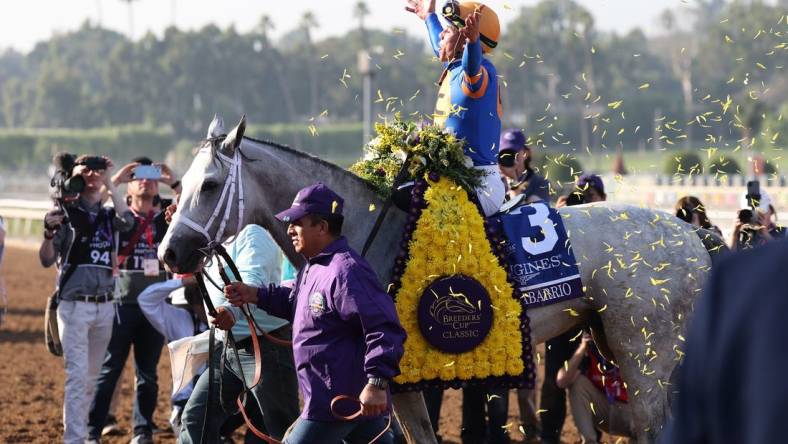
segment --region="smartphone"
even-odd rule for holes
[[[133,173],[135,179],[142,179],[157,180],[161,178],[161,167],[154,165],[140,165],[135,167]]]
[[[747,195],[751,198],[758,200],[760,199],[760,190],[759,181],[748,181],[747,184]]]

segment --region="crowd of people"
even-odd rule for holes
[[[99,443],[103,435],[119,432],[113,402],[126,360],[133,348],[135,383],[131,443],[151,443],[158,428],[153,419],[159,389],[157,367],[163,346],[169,343],[174,360],[178,345],[211,344],[209,327],[217,327],[215,350],[197,372],[184,372],[180,386],[173,388],[170,426],[180,442],[230,442],[232,433],[250,418],[244,442],[264,442],[263,434],[288,443],[338,442],[367,443],[387,428],[384,414],[390,410],[389,381],[398,374],[405,336],[392,302],[370,265],[350,247],[342,234],[342,198],[321,183],[302,189],[291,207],[278,215],[306,263],[297,273],[262,226],[244,226],[225,247],[244,281],[206,290],[214,311],[208,310],[194,275],[170,275],[156,255],[177,205],[182,184],[168,166],[140,156],[114,173],[114,162],[102,156],[80,156],[66,173],[83,178],[85,187],[47,213],[39,257],[43,267],[57,265],[57,325],[65,362],[64,443]],[[500,100],[494,64],[482,56],[496,46],[500,30],[487,8],[469,9],[468,3],[449,2],[442,12],[450,25],[443,27],[435,13],[435,2],[410,0],[406,8],[425,21],[435,51],[444,68],[435,120],[473,147],[495,146],[495,151],[468,148],[467,155],[484,176],[477,197],[485,215],[496,213],[504,200],[555,202],[556,208],[606,201],[605,185],[600,175],[584,174],[560,196],[550,195],[555,188],[532,166],[533,153],[522,130],[501,131]],[[569,331],[547,342],[543,362],[546,369],[537,410],[536,390],[521,389],[517,394],[522,429],[528,442],[559,443],[566,413],[567,395],[572,416],[585,443],[597,443],[602,432],[631,437],[627,390],[616,367],[601,355],[587,331]],[[462,389],[462,443],[509,443],[509,391],[477,385]],[[776,210],[767,192],[754,184],[749,185],[729,245],[732,250],[750,249],[785,237],[785,229],[776,224]],[[700,199],[687,195],[676,203],[676,217],[721,237]],[[358,398],[362,420],[339,421],[331,405],[340,394]],[[438,440],[443,390],[424,391],[427,409]],[[228,265],[214,260],[203,271],[208,281],[220,283]],[[405,439],[395,423],[379,442]],[[265,367],[257,376],[254,348],[258,340]],[[244,410],[235,409],[235,400],[244,393],[250,401]],[[167,185],[176,197],[171,201],[163,198],[159,185]],[[262,382],[247,392],[247,383],[259,377]],[[172,362],[173,372],[183,372],[184,364]],[[248,322],[240,306],[247,307],[254,322]],[[2,225],[0,220],[0,266],[2,262]]]
[[[58,324],[65,362],[64,442],[100,442],[102,435],[118,433],[113,398],[131,348],[134,352],[135,394],[132,419],[132,443],[150,443],[157,428],[152,419],[158,396],[157,366],[163,345],[187,338],[202,338],[211,323],[219,327],[218,343],[225,343],[225,332],[233,333],[237,354],[224,347],[209,365],[224,369],[220,362],[228,361],[237,372],[202,372],[173,391],[170,425],[182,443],[201,442],[205,433],[229,442],[232,432],[244,423],[238,412],[221,407],[235,399],[253,375],[255,361],[249,327],[236,303],[251,303],[256,327],[275,338],[300,344],[313,338],[301,319],[301,328],[294,332],[294,303],[308,303],[308,311],[335,307],[341,324],[363,306],[343,306],[337,301],[292,297],[294,271],[266,230],[256,224],[245,227],[225,247],[241,273],[243,283],[221,289],[207,287],[217,314],[208,317],[193,275],[169,275],[155,255],[176,205],[180,184],[168,167],[140,156],[114,174],[112,160],[97,156],[77,157],[71,174],[83,176],[86,185],[74,201],[47,212],[40,256],[43,266],[58,265]],[[600,431],[630,436],[626,389],[616,367],[602,357],[586,331],[570,331],[547,342],[544,355],[545,374],[537,410],[534,390],[520,389],[517,394],[522,429],[529,442],[559,443],[568,404],[584,443],[598,442]],[[261,352],[266,363],[261,381],[253,390],[257,405],[248,409],[251,420],[269,435],[281,438],[299,417],[299,383],[302,397],[322,395],[303,389],[321,374],[302,374],[301,369],[321,353],[310,346],[295,356],[289,347],[261,340]],[[366,274],[371,272],[343,241],[335,203],[342,199],[320,184],[299,193],[301,213],[283,213],[281,219],[290,221],[291,231],[305,239],[301,251],[316,268],[322,257],[344,251]],[[551,185],[531,166],[532,152],[521,130],[507,130],[502,134],[496,161],[507,198],[525,202],[550,201]],[[463,389],[462,438],[464,443],[508,443],[509,390],[473,386]],[[733,250],[752,248],[786,236],[784,228],[776,224],[774,206],[764,189],[757,195],[745,194],[729,247]],[[604,181],[597,174],[581,175],[568,192],[555,199],[557,208],[606,200]],[[388,351],[380,376],[387,381],[396,374],[396,362],[403,337],[392,306],[385,312],[367,315],[385,327],[389,343],[377,346]],[[690,195],[676,202],[676,217],[720,236],[720,230],[711,221],[702,202]],[[300,443],[330,432],[321,424],[331,412],[319,410],[325,399],[318,404],[307,403],[304,408],[312,413],[302,416],[290,436],[302,436]],[[425,402],[437,437],[443,390],[425,390]],[[374,277],[365,278],[370,288],[341,287],[348,292],[381,292],[378,299],[390,303]],[[369,357],[354,380],[336,381],[347,386],[347,393],[360,393],[364,387],[356,384],[373,357]],[[154,166],[161,171],[156,178],[134,177],[140,165]],[[212,281],[220,281],[219,262],[212,262],[204,271]],[[159,183],[167,185],[175,195],[175,202],[160,197]],[[210,383],[223,387],[221,401],[209,397]],[[356,433],[367,436],[386,427],[378,423]],[[353,328],[327,325],[319,329],[349,328],[348,336],[353,337]],[[247,442],[259,442],[257,435],[247,431]],[[314,295],[315,284],[299,283]],[[320,269],[330,271],[332,259]],[[125,197],[116,189],[125,184]],[[325,289],[327,297],[337,289]],[[316,271],[311,277],[323,281]],[[368,320],[365,329],[376,325]],[[269,287],[281,283],[289,287]]]

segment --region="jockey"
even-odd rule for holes
[[[493,64],[483,56],[497,46],[500,29],[498,17],[492,9],[478,2],[460,2],[449,0],[440,11],[449,24],[444,29],[435,13],[435,0],[409,0],[406,9],[425,21],[433,49],[444,67],[439,83],[439,93],[433,118],[436,124],[443,127],[458,138],[465,140],[465,152],[475,167],[485,173],[477,194],[486,217],[497,212],[505,197],[505,188],[498,176],[497,157],[497,145],[500,137],[502,110],[496,70]]]

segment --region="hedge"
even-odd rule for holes
[[[557,187],[561,187],[566,184],[574,183],[579,175],[583,173],[581,164],[574,156],[567,154],[561,154],[557,155],[545,155],[544,160],[540,162],[541,166],[537,164],[539,170],[544,176],[547,179]],[[534,159],[538,162],[540,159]]]
[[[741,174],[742,172],[738,163],[735,158],[724,155],[719,155],[711,158],[707,165],[706,174],[713,175],[724,175]]]
[[[117,164],[122,164],[137,156],[145,155],[159,160],[174,146],[175,138],[171,128],[156,128],[144,126],[125,126],[93,129],[0,129],[0,164],[5,169],[36,167],[50,163],[54,153],[64,151],[80,154],[98,154],[110,156]]]
[[[701,174],[702,166],[702,161],[700,156],[694,152],[688,151],[689,152],[670,153],[666,153],[665,163],[663,169],[664,174],[671,175],[696,175]]]
[[[328,125],[292,124],[264,125],[252,125],[247,128],[246,135],[253,137],[272,141],[288,145],[292,147],[315,155],[343,166],[348,166],[362,156],[363,136],[363,128],[361,123],[336,123]]]

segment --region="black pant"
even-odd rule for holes
[[[463,389],[462,424],[461,439],[463,444],[509,444],[510,440],[506,427],[508,416],[508,398],[509,390],[505,388],[487,388],[482,385],[473,385]]]
[[[442,439],[438,432],[439,428],[439,421],[443,395],[443,389],[430,388],[422,392],[429,418],[431,422],[433,431],[435,435],[437,442],[441,444]]]
[[[556,383],[558,370],[563,366],[565,361],[569,360],[579,344],[579,339],[570,343],[570,339],[578,335],[579,331],[571,330],[546,342],[545,373],[541,394],[539,408],[542,431],[541,438],[545,444],[559,443],[566,414],[566,395],[565,390],[558,387]]]
[[[153,414],[156,406],[158,392],[157,367],[164,340],[163,336],[151,325],[137,304],[120,304],[118,308],[118,316],[114,321],[112,335],[98,381],[96,391],[91,406],[88,423],[89,434],[90,438],[99,438],[106,421],[108,412],[114,390],[133,344],[136,381],[132,420],[134,435],[152,433],[153,425]]]

